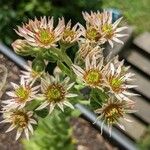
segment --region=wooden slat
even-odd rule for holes
[[[136,90],[145,96],[149,99],[150,99],[150,79],[143,77],[139,72],[134,69],[133,70],[133,66],[130,70],[131,72],[135,73],[135,76],[136,80],[134,81],[132,81],[132,83],[138,85],[138,87],[134,89]]]
[[[150,59],[149,59],[145,57],[136,50],[134,49],[130,49],[129,52],[129,54],[126,59],[129,63],[135,66],[139,69],[145,73],[150,76]]]
[[[139,140],[145,132],[146,130],[146,126],[139,121],[133,117],[129,115],[127,115],[126,118],[131,120],[133,122],[128,122],[124,120],[121,121],[122,123],[125,127],[125,132],[132,138],[136,140]]]
[[[143,119],[143,120],[149,124],[150,124],[150,104],[149,103],[145,101],[143,97],[137,96],[139,97],[135,97],[131,98],[136,102],[136,107],[135,108],[137,111],[135,114],[139,117]]]
[[[140,49],[144,51],[149,54],[150,54],[150,33],[148,32],[146,32],[140,35],[134,39],[133,43],[140,48],[142,48]]]

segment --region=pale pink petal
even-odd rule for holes
[[[58,107],[64,112],[63,104],[61,103],[57,103]]]
[[[49,114],[51,114],[54,109],[56,104],[52,103],[51,103],[49,107]]]
[[[17,127],[13,124],[6,130],[6,133],[11,131]]]
[[[22,133],[22,130],[17,130],[16,139],[17,140],[18,140]]]
[[[34,130],[33,132],[33,128],[31,124],[28,124],[28,128],[33,135]]]
[[[71,108],[72,109],[74,109],[74,107],[70,102],[66,101],[62,102],[65,103],[63,104]]]
[[[24,132],[27,139],[28,141],[29,139],[29,132],[27,128],[25,128]]]
[[[48,106],[50,104],[46,101],[44,102],[37,108],[36,109],[36,110],[40,110]]]
[[[118,25],[122,19],[124,17],[122,17],[120,18],[113,23],[113,29],[115,29]]]
[[[65,97],[68,98],[75,97],[79,96],[76,94],[68,93]]]
[[[30,121],[31,124],[37,124],[37,120],[36,122],[35,120],[31,118]]]

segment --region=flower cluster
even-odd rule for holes
[[[128,27],[123,27],[117,28],[118,25],[122,19],[123,18],[120,18],[113,23],[112,20],[112,13],[110,12],[105,11],[102,13],[100,13],[99,11],[96,13],[91,12],[91,14],[86,13],[88,12],[83,13],[83,16],[86,21],[86,29],[83,29],[84,37],[89,41],[97,44],[100,45],[108,41],[112,48],[113,46],[113,41],[123,44],[123,42],[119,39],[117,38],[123,37],[128,35],[126,34],[121,34],[119,33]]]
[[[119,61],[118,56],[108,59],[104,58],[103,52],[104,48],[104,43],[108,42],[112,48],[114,42],[124,44],[119,38],[127,35],[120,32],[128,27],[117,27],[122,18],[120,18],[114,22],[112,22],[112,12],[97,12],[86,13],[84,11],[83,16],[86,22],[86,28],[79,23],[72,26],[71,19],[66,25],[64,18],[59,18],[58,22],[54,22],[53,17],[49,18],[44,17],[40,19],[35,18],[17,29],[16,32],[22,39],[17,39],[12,45],[15,52],[21,55],[29,55],[35,58],[33,62],[24,67],[26,71],[21,71],[20,80],[20,84],[11,83],[13,90],[6,93],[10,98],[7,100],[3,100],[3,106],[2,111],[4,120],[2,122],[10,123],[11,125],[7,131],[8,132],[14,129],[17,129],[16,139],[18,139],[24,131],[27,140],[29,137],[29,132],[33,133],[34,127],[38,122],[38,112],[42,113],[41,111],[48,110],[50,116],[56,109],[59,111],[64,112],[67,107],[74,109],[73,104],[82,98],[82,93],[78,87],[89,87],[91,91],[88,101],[99,101],[98,108],[94,111],[99,114],[97,120],[101,119],[109,128],[111,132],[112,125],[117,124],[124,130],[124,126],[119,122],[121,118],[128,120],[125,116],[126,113],[134,112],[134,103],[130,98],[136,94],[127,91],[131,88],[137,87],[135,85],[131,85],[130,82],[133,78],[134,74],[129,72],[129,67],[125,67],[123,61]],[[78,45],[78,50],[75,55],[74,61],[69,57],[66,51],[67,49],[72,50],[74,45]],[[57,65],[52,74],[45,71],[47,70],[53,72],[47,67],[49,62]],[[103,94],[108,95],[103,99]]]
[[[75,97],[78,95],[69,92],[69,91],[75,83],[69,83],[71,78],[67,77],[62,81],[60,79],[59,74],[54,75],[56,76],[50,76],[49,74],[45,74],[39,78],[42,80],[40,85],[33,86],[36,81],[37,81],[37,77],[32,81],[30,76],[24,76],[25,71],[21,72],[23,73],[20,78],[20,84],[18,85],[15,83],[11,83],[13,90],[11,91],[6,92],[6,94],[10,97],[8,100],[4,100],[2,101],[3,107],[2,111],[4,120],[1,122],[3,123],[7,122],[12,124],[6,132],[8,132],[16,128],[17,129],[16,140],[20,137],[22,132],[24,131],[26,138],[29,139],[29,130],[32,134],[33,132],[33,128],[31,124],[37,124],[37,122],[35,118],[37,119],[36,115],[34,114],[33,110],[27,111],[27,107],[33,104],[31,103],[39,99],[41,101],[39,106],[36,109],[36,111],[41,110],[48,106],[49,106],[49,115],[53,111],[55,106],[57,105],[63,112],[64,110],[64,105],[71,108],[72,109],[74,109],[74,106],[69,102],[69,98]],[[29,66],[25,67],[29,69]],[[33,72],[33,70],[30,71]]]
[[[89,56],[86,57],[85,62],[85,67],[83,68],[77,65],[73,65],[72,68],[77,76],[78,80],[84,85],[96,89],[96,88],[101,90],[101,91],[106,93],[108,97],[107,101],[104,101],[104,104],[102,104],[102,108],[95,111],[96,113],[101,114],[99,118],[97,119],[101,119],[107,124],[111,132],[111,127],[113,124],[117,124],[121,127],[123,128],[123,126],[118,123],[120,118],[124,118],[124,115],[130,111],[128,110],[132,110],[131,112],[134,112],[136,110],[133,110],[134,102],[131,100],[131,96],[137,95],[128,91],[131,87],[132,88],[136,87],[136,85],[130,85],[129,82],[134,79],[132,78],[135,74],[128,72],[129,67],[127,67],[123,66],[123,61],[120,62],[118,59],[118,56],[114,58],[105,64],[103,57],[100,57],[96,58],[94,54],[91,60]],[[106,115],[109,114],[109,117]]]

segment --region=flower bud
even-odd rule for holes
[[[26,56],[31,54],[31,48],[32,48],[26,41],[26,40],[17,39],[17,40],[12,43],[12,46],[14,50],[16,53],[21,55]]]
[[[44,71],[46,66],[44,60],[38,59],[40,58],[35,58],[33,61],[32,65],[32,69],[37,72],[43,72]]]

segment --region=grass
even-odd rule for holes
[[[150,0],[103,0],[103,8],[116,8],[120,10],[122,10],[121,11],[125,17],[127,21],[130,25],[132,25],[136,27],[135,29],[135,33],[138,34],[139,34],[145,31],[149,31],[150,33]]]

